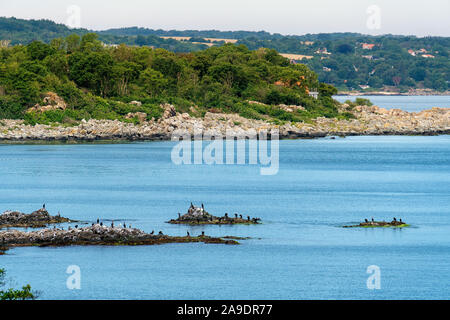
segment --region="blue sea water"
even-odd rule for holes
[[[18,286],[27,283],[41,292],[40,299],[450,299],[450,136],[420,137],[352,137],[335,139],[290,140],[280,141],[280,167],[277,175],[262,176],[257,165],[174,165],[170,159],[174,142],[158,142],[119,144],[55,145],[0,145],[0,211],[11,209],[30,212],[40,207],[45,201],[48,211],[91,223],[98,218],[131,224],[146,231],[159,230],[171,235],[199,234],[204,230],[208,235],[253,237],[238,246],[195,244],[175,244],[140,247],[105,247],[17,248],[0,257],[0,267],[6,268],[13,285]],[[263,225],[241,226],[212,226],[192,227],[166,224],[168,220],[187,210],[190,203],[204,203],[208,211],[218,215],[239,213],[262,218]],[[401,218],[413,226],[403,229],[346,229],[341,226],[372,218],[389,221],[394,217]],[[81,290],[69,290],[66,286],[68,265],[78,265],[81,270]],[[379,266],[381,274],[381,290],[368,290],[366,283],[369,276],[366,271],[370,265]]]
[[[353,96],[335,96],[334,98],[340,102],[344,102],[348,100],[355,101],[356,98],[363,98],[368,99],[375,105],[383,108],[390,109],[400,109],[411,112],[419,112],[423,110],[430,109],[434,107],[445,108],[450,108],[450,96],[361,96],[357,97]]]

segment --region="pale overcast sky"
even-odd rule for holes
[[[194,29],[242,30],[275,32],[285,34],[298,34],[326,32],[358,32],[368,34],[412,34],[420,36],[433,35],[450,36],[450,0],[275,0],[229,0],[223,1],[211,0],[42,0],[0,0],[0,16],[34,19],[44,18],[67,24],[72,20],[66,10],[73,4],[81,8],[81,27],[97,30],[112,28],[136,26],[157,29],[175,29],[179,30]],[[377,7],[368,10],[373,4]]]

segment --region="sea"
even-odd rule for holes
[[[47,211],[78,220],[89,225],[99,219],[106,223],[124,224],[149,232],[153,230],[171,235],[197,235],[250,237],[238,245],[196,244],[170,244],[150,246],[32,247],[10,249],[0,260],[0,267],[7,270],[7,287],[17,288],[29,283],[40,299],[228,299],[370,299],[450,299],[450,136],[363,136],[331,139],[285,140],[279,142],[279,169],[275,175],[262,175],[259,164],[177,164],[171,159],[176,142],[147,142],[100,144],[18,145],[0,144],[0,211],[17,210],[30,213],[46,204]],[[172,225],[165,222],[186,212],[191,202],[215,215],[233,214],[262,218],[261,225],[207,226]],[[369,97],[376,104],[409,110],[426,109],[433,106],[449,107],[449,97]],[[390,221],[395,217],[409,224],[408,228],[342,228],[369,219]],[[75,269],[79,287],[72,287]]]

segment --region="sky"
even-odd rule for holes
[[[368,34],[396,34],[426,36],[450,36],[450,0],[278,0],[125,0],[0,0],[0,16],[30,19],[48,19],[74,27],[78,26],[95,30],[133,26],[169,30],[230,30],[265,31],[287,35],[300,35],[308,33],[353,32]]]

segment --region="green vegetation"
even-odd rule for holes
[[[373,103],[368,99],[360,98],[356,98],[355,101],[347,100],[344,102],[350,106],[350,108],[353,108],[357,106],[373,106]]]
[[[292,64],[274,50],[264,48],[253,51],[242,45],[229,44],[191,53],[176,53],[161,49],[120,45],[116,47],[106,46],[99,40],[96,34],[88,33],[80,37],[75,34],[53,40],[48,44],[36,40],[27,45],[18,45],[0,49],[0,118],[25,119],[29,124],[58,122],[70,126],[82,119],[116,119],[132,122],[139,122],[137,117],[130,118],[129,113],[146,113],[148,119],[162,117],[161,103],[173,103],[178,111],[200,116],[209,111],[214,112],[237,113],[248,118],[278,121],[303,121],[320,116],[331,117],[347,117],[338,113],[338,103],[330,97],[338,91],[334,87],[318,82],[316,74],[301,64]],[[47,111],[28,109],[38,104],[44,107],[50,103],[45,101],[50,92],[58,94],[68,107]],[[279,104],[298,105],[305,107],[304,111],[287,112],[280,108]],[[315,99],[308,94],[309,90],[319,90],[319,98]],[[253,104],[248,101],[257,101],[265,104]],[[143,103],[131,104],[134,100]]]
[[[318,74],[319,81],[330,84],[342,90],[355,90],[364,91],[382,89],[387,86],[403,93],[411,88],[426,88],[442,91],[448,90],[450,78],[450,62],[449,55],[450,37],[425,37],[384,35],[380,36],[371,36],[353,33],[310,34],[299,36],[285,36],[266,32],[230,31],[219,31],[215,30],[201,31],[190,30],[184,31],[166,31],[133,27],[107,30],[98,32],[99,39],[106,44],[118,44],[122,43],[132,46],[150,46],[178,53],[199,51],[207,48],[206,45],[192,42],[206,42],[203,38],[238,39],[237,45],[243,44],[251,50],[266,48],[277,50],[278,52],[313,56],[313,59],[301,61]],[[81,36],[91,32],[85,29],[71,29],[61,24],[57,24],[48,20],[24,20],[12,18],[0,18],[0,40],[11,40],[11,44],[28,44],[36,39],[48,43],[57,38],[64,38],[74,33]],[[193,37],[189,40],[178,41],[173,39],[162,39],[161,37]],[[374,44],[365,49],[362,44]],[[216,42],[215,47],[224,43]]]
[[[23,286],[22,289],[16,289],[10,288],[6,290],[1,290],[5,285],[6,284],[5,279],[6,273],[4,269],[0,269],[0,300],[32,300],[36,298],[36,293],[33,293],[30,285]]]

